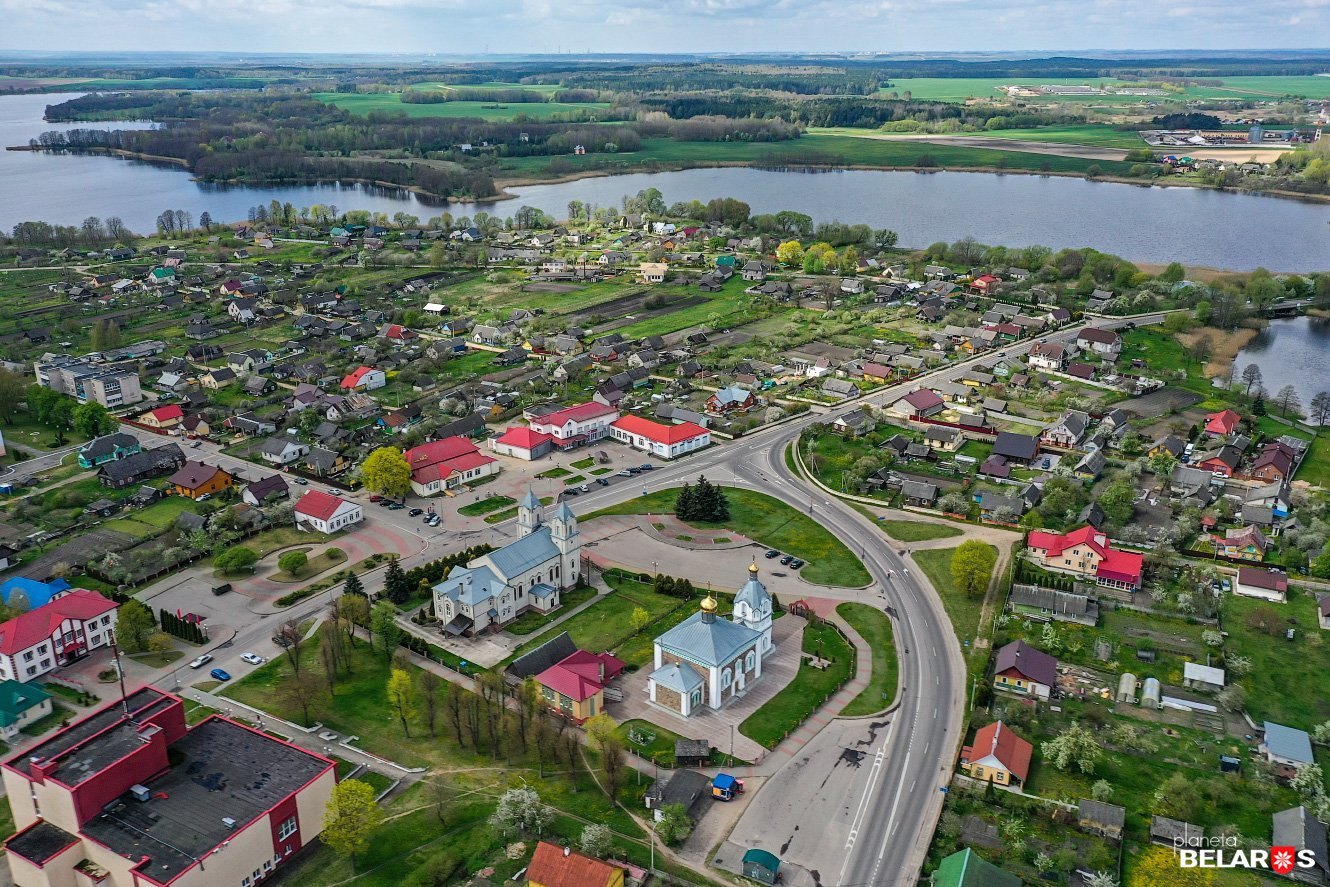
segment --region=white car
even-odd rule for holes
[[[266,660],[261,656],[252,652],[246,652],[241,655],[241,659],[246,662],[255,665],[262,665]]]
[[[332,495],[339,496],[344,495],[343,490],[333,487],[328,487],[328,493]]]
[[[214,659],[210,654],[203,654],[191,661],[188,665],[189,668],[196,669],[201,667]]]

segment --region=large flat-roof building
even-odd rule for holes
[[[6,840],[6,858],[18,887],[63,887],[69,885],[204,887],[220,884],[252,887],[323,831],[325,809],[336,780],[334,762],[217,715],[187,729],[182,699],[147,686],[99,710],[0,766],[18,832]]]

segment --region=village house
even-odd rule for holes
[[[897,400],[887,407],[887,412],[893,415],[909,418],[925,418],[936,414],[945,410],[945,405],[942,399],[934,390],[924,388],[911,392]]]
[[[233,476],[222,468],[202,462],[187,461],[168,479],[168,483],[173,489],[175,494],[196,500],[218,493],[232,485]]]
[[[95,468],[107,462],[124,459],[141,451],[141,444],[134,435],[124,432],[117,432],[95,438],[79,448],[77,457],[80,467],[87,469]]]
[[[708,399],[706,403],[707,412],[718,415],[748,410],[754,407],[757,403],[755,395],[751,392],[740,387],[732,385],[714,392]]]
[[[1116,360],[1122,348],[1121,334],[1114,330],[1091,327],[1085,327],[1078,334],[1076,344],[1081,351],[1094,354],[1108,360]]]
[[[1269,541],[1257,526],[1249,525],[1244,527],[1226,529],[1223,536],[1212,536],[1212,541],[1218,553],[1226,557],[1261,562],[1270,546]]]
[[[1287,599],[1288,581],[1287,574],[1277,570],[1257,567],[1240,567],[1237,572],[1233,586],[1234,594],[1284,603]]]
[[[289,494],[289,488],[285,479],[279,474],[273,474],[259,480],[253,481],[246,485],[241,497],[244,503],[256,507],[260,506],[271,500],[288,498]]]
[[[1302,730],[1267,721],[1263,725],[1262,737],[1259,747],[1260,755],[1274,767],[1278,776],[1284,779],[1289,779],[1302,769],[1315,763],[1309,735]]]
[[[138,417],[138,421],[145,426],[162,430],[173,428],[179,424],[183,418],[183,408],[178,404],[171,404],[157,407],[142,414]]]
[[[1205,415],[1204,433],[1210,437],[1225,437],[1235,432],[1241,421],[1241,415],[1230,409],[1226,409],[1219,412]]]
[[[294,521],[298,528],[326,534],[337,532],[363,520],[363,510],[362,505],[316,489],[308,489],[297,501],[294,508]]]
[[[267,462],[277,465],[290,465],[309,453],[310,446],[290,436],[270,438],[264,440],[259,449],[260,458]]]
[[[1135,591],[1141,584],[1144,560],[1141,555],[1112,548],[1107,536],[1093,527],[1087,526],[1067,534],[1038,531],[1030,532],[1027,546],[1027,556],[1035,563],[1049,570],[1071,574],[1095,581],[1098,585]]]
[[[1070,448],[1079,444],[1090,424],[1090,418],[1087,413],[1076,410],[1069,410],[1061,418],[1044,429],[1041,434],[1040,439],[1043,445]]]
[[[1047,700],[1057,685],[1057,660],[1051,655],[1032,647],[1021,639],[1008,644],[998,650],[995,657],[993,686],[998,689]]]
[[[590,718],[604,711],[604,688],[623,671],[627,664],[609,652],[595,653],[578,650],[534,676],[542,701],[554,712],[580,725]]]
[[[1067,347],[1062,344],[1053,342],[1037,342],[1029,349],[1027,357],[1030,366],[1041,369],[1056,371],[1062,370],[1069,356]]]
[[[386,375],[383,370],[362,365],[341,380],[340,387],[346,390],[357,391],[366,391],[373,390],[383,387],[386,383]]]
[[[494,458],[481,453],[475,443],[465,437],[453,436],[430,442],[407,450],[404,455],[411,468],[411,488],[418,496],[431,496],[499,472],[499,463]]]
[[[978,730],[972,743],[962,749],[960,763],[961,770],[972,778],[1002,786],[1018,788],[1026,782],[1033,753],[1033,746],[1015,733],[1001,721],[995,721]]]

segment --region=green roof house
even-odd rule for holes
[[[0,737],[10,740],[17,736],[22,728],[52,712],[51,695],[37,684],[27,684],[12,680],[0,681]]]
[[[727,267],[732,268],[736,267],[736,257],[732,255],[723,255],[718,257],[717,256],[715,263],[717,267]]]
[[[763,884],[774,885],[777,879],[780,865],[780,860],[770,852],[758,848],[754,848],[747,851],[742,858],[742,872],[744,876]]]
[[[933,876],[933,887],[1021,887],[1022,883],[1018,877],[1003,870],[986,861],[971,849],[967,848],[944,858]]]

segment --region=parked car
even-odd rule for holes
[[[195,439],[189,444],[190,448],[196,449],[200,447],[202,443],[202,440]]]
[[[203,654],[192,660],[187,666],[192,669],[196,669],[201,667],[214,659],[210,654]]]
[[[212,493],[206,493],[198,497],[197,502],[203,502],[212,499]]]
[[[580,493],[589,493],[590,489],[589,485],[584,484],[577,488]]]
[[[1231,592],[1232,588],[1231,582],[1227,579],[1221,579],[1221,585],[1223,592]]]
[[[639,466],[639,471],[649,471],[654,470],[654,466],[649,463],[645,463]]]
[[[417,516],[423,513],[423,509],[416,507],[412,507],[408,512],[408,516],[413,517]]]
[[[213,668],[210,673],[211,677],[219,681],[229,681],[231,678],[231,674],[220,668]]]
[[[798,558],[793,558],[789,565],[793,569],[798,569],[802,567],[805,563],[804,561]]]
[[[385,508],[389,507],[393,504],[391,500],[381,497],[378,501],[378,505]]]
[[[780,552],[775,549],[770,549],[765,552],[765,557],[769,559],[775,558],[779,556]]]
[[[219,596],[227,593],[232,590],[232,585],[229,583],[225,583],[214,586],[212,589],[212,593]]]
[[[618,472],[618,476],[627,477],[632,476],[633,472],[629,469],[625,469]]]
[[[301,486],[307,486],[309,483],[309,481],[303,478],[297,478],[292,479],[294,483]]]
[[[404,504],[400,502],[390,502],[387,506],[389,510],[401,510],[407,508]]]
[[[286,648],[290,646],[290,639],[280,633],[272,636],[272,641],[278,646],[282,648]]]
[[[786,555],[780,558],[780,564],[787,566],[792,565],[793,557],[789,555]]]
[[[597,479],[596,482],[599,485],[603,487],[608,486],[611,482],[607,479],[602,477]]]
[[[334,487],[329,487],[328,491],[331,495],[340,496],[344,495],[344,491],[338,488]]]
[[[383,496],[379,494],[372,494],[369,498],[369,502],[379,502],[383,500]]]
[[[266,660],[261,656],[252,652],[244,652],[241,657],[243,661],[255,665],[262,665]]]

